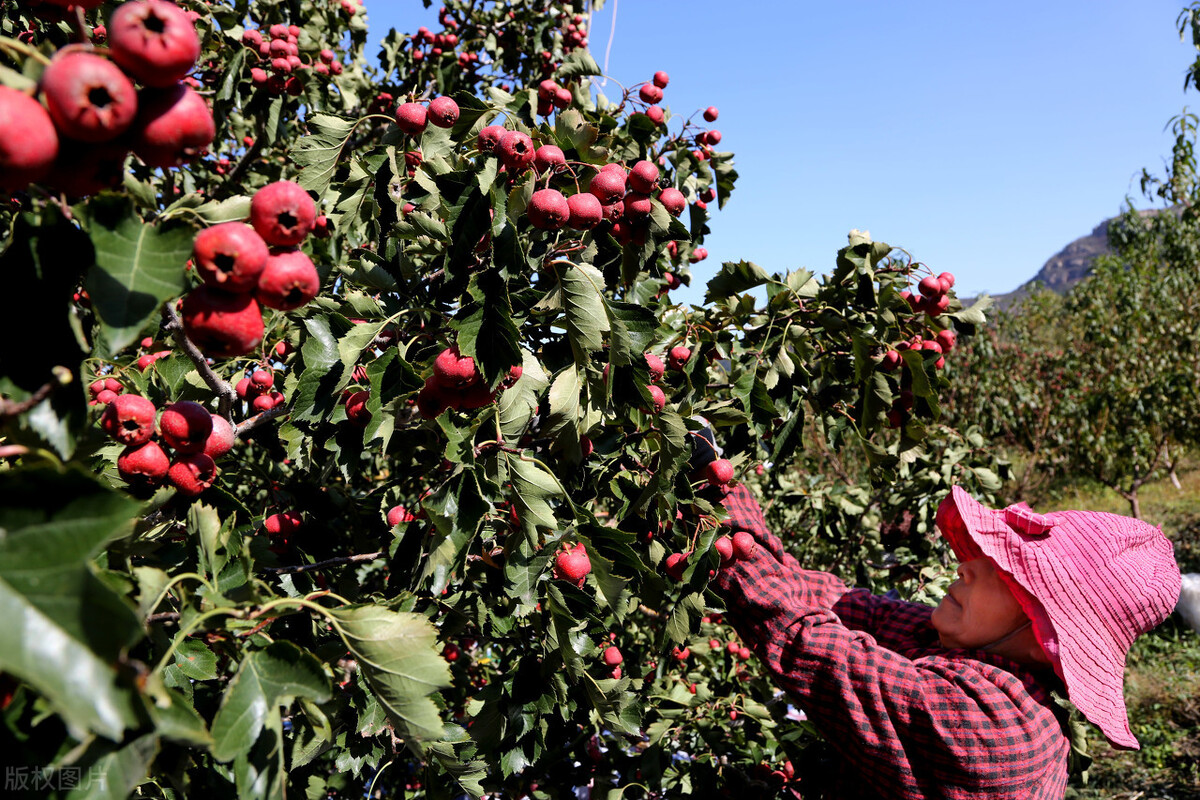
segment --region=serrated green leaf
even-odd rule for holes
[[[88,274],[86,286],[98,319],[103,328],[107,356],[113,356],[133,342],[164,301],[180,295],[186,286],[184,266],[191,253],[195,230],[180,222],[146,223],[139,218],[129,202],[121,198],[102,196],[92,200],[87,206],[87,227],[95,249],[95,266]]]
[[[249,752],[254,745],[270,714],[277,713],[276,707],[298,697],[307,697],[318,702],[324,702],[330,698],[329,681],[319,661],[310,653],[288,642],[279,641],[246,656],[224,694],[211,729],[213,739],[212,754],[217,761],[226,762]]]
[[[449,667],[434,649],[437,643],[437,631],[430,622],[418,614],[397,612],[377,605],[344,606],[330,611],[337,629],[359,664],[360,669],[400,735],[420,739],[439,739],[443,734],[443,724],[429,695],[451,685]]]
[[[292,160],[302,168],[297,182],[305,189],[322,196],[328,188],[336,169],[341,152],[359,120],[322,112],[315,112],[305,120],[309,133],[298,140],[290,153]]]
[[[604,296],[605,284],[603,274],[593,266],[556,261],[564,306],[566,325],[573,345],[577,352],[577,362],[588,353],[603,349],[603,334],[611,330]]]
[[[746,261],[725,262],[720,271],[708,282],[705,303],[713,303],[762,285],[772,280],[771,276],[756,264]]]

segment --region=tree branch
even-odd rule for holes
[[[235,437],[241,438],[251,431],[265,424],[289,413],[290,409],[284,405],[280,405],[262,412],[239,423],[234,428]]]
[[[347,564],[368,562],[384,556],[383,551],[369,553],[329,559],[311,564],[280,567],[265,567],[264,571],[271,574],[297,574],[334,566],[339,566]]]
[[[5,419],[17,416],[33,408],[45,400],[58,388],[67,384],[73,380],[72,374],[66,367],[57,366],[52,369],[54,378],[41,386],[29,397],[22,401],[14,401],[0,398],[0,419]]]
[[[228,419],[236,394],[232,386],[214,373],[204,356],[185,334],[182,324],[172,304],[166,303],[163,308],[164,325],[163,330],[173,335],[176,343],[188,356],[192,361],[204,382],[218,397],[218,413]]]

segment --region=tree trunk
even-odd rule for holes
[[[1138,489],[1135,488],[1125,496],[1128,501],[1129,501],[1131,510],[1131,516],[1136,519],[1141,519],[1140,514],[1140,503],[1138,493]]]

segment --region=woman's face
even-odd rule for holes
[[[943,647],[961,649],[975,649],[982,648],[1002,638],[1028,621],[1028,617],[1001,577],[997,568],[990,558],[980,557],[961,564],[958,569],[959,578],[951,584],[945,596],[933,612],[931,620]]]

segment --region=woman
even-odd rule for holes
[[[758,544],[753,555],[719,571],[713,586],[727,600],[727,618],[761,658],[779,686],[796,700],[842,758],[832,796],[840,798],[1063,798],[1068,776],[1069,745],[1050,693],[1064,689],[1072,704],[1118,748],[1138,748],[1129,726],[1122,693],[1125,658],[1132,640],[1165,620],[1181,592],[1172,546],[1158,528],[1134,519],[1098,512],[1068,511],[1039,515],[1024,505],[990,510],[957,486],[938,508],[937,525],[960,561],[959,576],[936,609],[849,589],[832,574],[803,569],[766,527],[758,504],[744,485],[731,490],[724,500],[732,530],[751,532]]]

